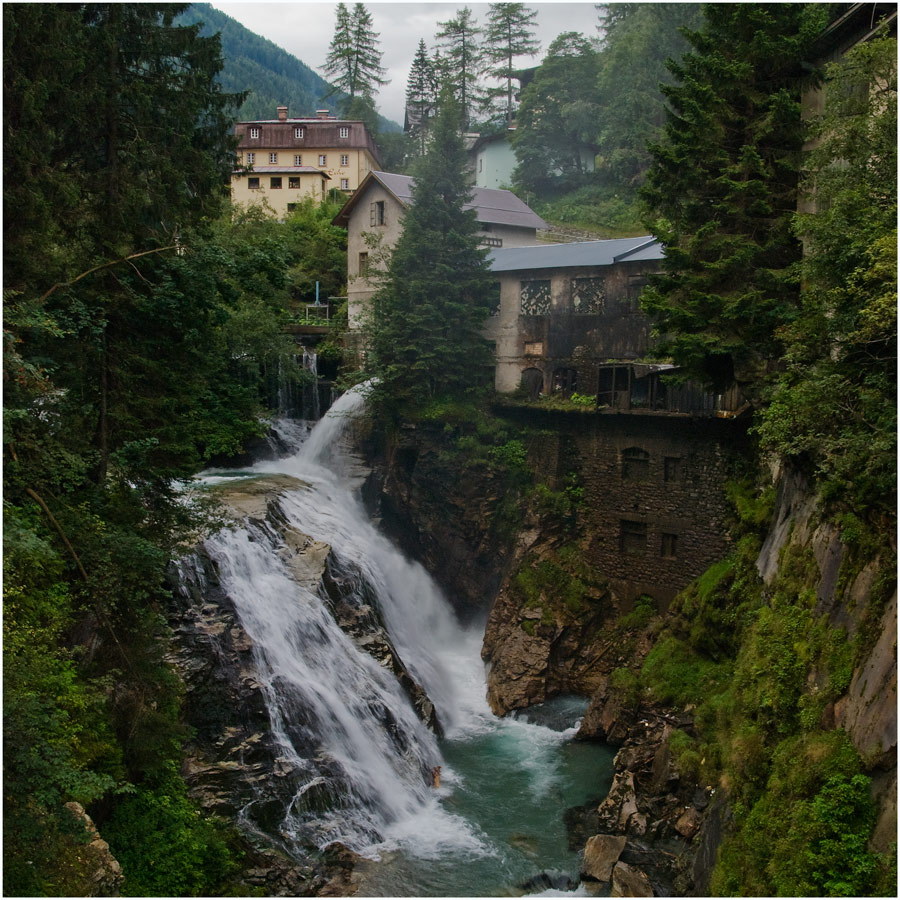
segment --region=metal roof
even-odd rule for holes
[[[628,238],[541,245],[517,248],[496,249],[490,252],[488,258],[493,272],[500,272],[547,268],[592,267],[606,266],[623,261],[635,261],[658,260],[664,257],[663,246],[652,235]]]
[[[463,209],[474,209],[478,222],[526,228],[544,229],[548,227],[547,223],[514,194],[505,190],[482,188],[474,188],[471,201]],[[377,180],[405,206],[410,206],[412,202],[412,189],[414,181],[413,177],[390,173],[371,171],[357,191],[334,220],[335,224],[346,225],[352,210],[358,202],[370,178]]]

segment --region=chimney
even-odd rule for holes
[[[277,106],[277,115],[278,121],[283,122],[287,120],[287,114],[288,110],[287,106]]]
[[[329,119],[329,109],[321,109],[316,111],[316,115],[318,119]]]

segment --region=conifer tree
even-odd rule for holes
[[[481,33],[469,7],[465,7],[452,19],[438,23],[441,29],[436,36],[439,43],[446,53],[441,59],[440,69],[443,76],[442,80],[450,84],[460,109],[462,127],[464,131],[468,129],[472,114],[479,101],[478,77],[482,64],[482,52],[479,40]]]
[[[485,249],[480,248],[475,210],[464,208],[472,196],[467,177],[467,161],[460,134],[460,109],[446,89],[442,94],[439,113],[434,124],[428,153],[414,168],[412,204],[405,214],[403,231],[392,255],[384,286],[375,294],[372,345],[376,373],[380,379],[377,395],[389,411],[408,413],[435,396],[459,395],[480,383],[480,375],[490,363],[490,352],[480,334],[488,309],[490,278]]]
[[[662,141],[651,148],[653,158],[644,195],[650,207],[649,227],[666,245],[665,271],[643,294],[644,309],[654,318],[663,338],[658,349],[705,383],[722,387],[736,380],[754,401],[760,400],[767,377],[783,350],[776,330],[797,314],[798,290],[794,269],[802,250],[790,227],[796,205],[802,136],[799,102],[805,54],[821,25],[822,8],[803,4],[715,4],[704,7],[707,19],[703,32],[686,32],[693,50],[671,66],[677,82],[662,89],[670,105]]]
[[[512,123],[514,116],[513,90],[512,83],[516,71],[515,58],[525,55],[533,55],[538,51],[540,44],[534,37],[534,22],[537,12],[528,8],[522,3],[496,3],[489,6],[488,23],[484,31],[484,55],[492,76],[503,81],[506,85],[488,90],[488,98],[505,98],[504,112],[507,125]]]
[[[416,140],[420,154],[424,154],[429,121],[435,110],[437,99],[437,79],[433,62],[429,56],[424,39],[420,40],[411,68],[407,84],[406,99],[406,123],[408,131]]]
[[[371,15],[362,3],[356,3],[351,12],[342,1],[337,4],[335,30],[326,60],[321,69],[333,82],[332,94],[342,90],[347,96],[344,102],[347,108],[354,108],[358,99],[366,100],[371,105],[378,88],[388,83],[384,76],[386,70],[381,66],[382,52],[378,49],[379,34],[374,31]]]
[[[518,161],[514,176],[517,183],[527,190],[544,194],[550,190],[579,188],[592,168],[595,149],[595,124],[600,110],[594,99],[598,63],[597,54],[583,35],[566,31],[552,42],[545,58],[532,81],[524,91],[518,117],[518,126],[512,140]]]

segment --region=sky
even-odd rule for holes
[[[379,46],[390,83],[381,88],[376,98],[376,107],[381,114],[399,124],[403,123],[406,86],[410,67],[420,39],[424,38],[431,52],[439,22],[453,18],[458,10],[468,5],[479,26],[485,24],[489,3],[406,2],[381,2],[370,0],[365,4],[372,17],[375,31],[379,36]],[[213,2],[214,6],[255,33],[266,38],[298,58],[320,74],[334,32],[336,3],[306,2],[257,2]],[[598,20],[594,2],[529,2],[528,7],[537,11],[536,36],[542,46],[535,57],[521,57],[517,62],[523,67],[538,65],[555,36],[566,31],[579,31],[587,37],[596,37]],[[306,110],[290,110],[289,115],[312,113]],[[352,8],[352,0],[344,0]]]

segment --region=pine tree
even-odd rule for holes
[[[420,40],[411,68],[407,84],[406,99],[406,126],[411,135],[416,139],[420,154],[424,154],[430,116],[434,115],[437,99],[437,80],[433,62],[429,56],[424,39]]]
[[[333,82],[332,94],[341,91],[347,95],[343,102],[346,109],[354,106],[354,102],[359,99],[367,100],[371,106],[378,88],[388,83],[384,76],[386,70],[381,66],[382,52],[378,49],[379,34],[374,31],[371,15],[362,3],[356,3],[351,13],[343,2],[337,4],[335,30],[326,60],[321,69]]]
[[[651,148],[653,160],[644,194],[650,208],[649,228],[666,244],[665,272],[644,292],[643,307],[654,318],[663,337],[658,350],[669,355],[691,375],[720,388],[736,380],[754,401],[760,400],[767,377],[783,351],[777,330],[797,315],[798,287],[794,271],[802,250],[790,227],[796,206],[802,135],[799,100],[806,52],[821,25],[821,7],[790,4],[715,4],[704,7],[707,19],[704,31],[686,33],[693,50],[671,67],[677,83],[662,89],[670,105],[662,141]]]
[[[525,55],[533,55],[538,51],[540,44],[534,37],[534,22],[538,12],[527,8],[523,3],[496,3],[489,6],[488,23],[484,31],[484,54],[492,76],[505,82],[505,86],[488,90],[488,98],[505,98],[504,112],[507,124],[511,124],[514,118],[514,102],[512,82],[516,72],[515,58]]]
[[[460,138],[460,109],[445,89],[435,121],[428,153],[415,167],[412,204],[405,215],[403,231],[392,255],[384,286],[375,294],[372,345],[376,373],[380,379],[377,396],[388,410],[408,413],[435,396],[460,395],[477,385],[491,358],[480,332],[488,312],[490,277],[485,250],[479,247],[478,226],[474,210],[463,208],[472,196],[467,177],[467,157]]]
[[[436,36],[439,43],[445,50],[445,55],[441,59],[440,70],[443,76],[442,81],[450,84],[460,108],[462,127],[464,131],[468,129],[474,111],[480,99],[479,93],[478,78],[482,63],[482,52],[479,40],[481,33],[469,7],[465,7],[452,19],[438,23],[441,29]]]

